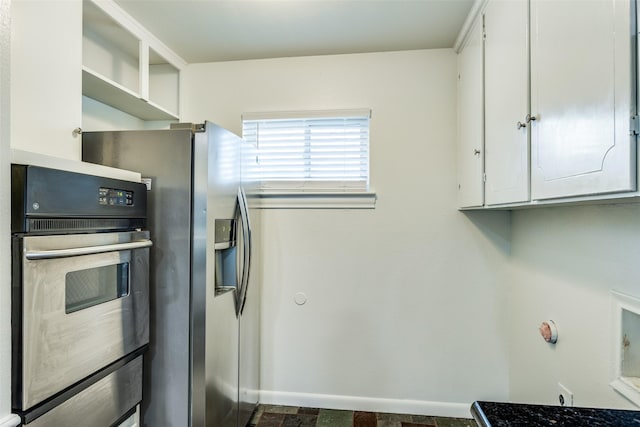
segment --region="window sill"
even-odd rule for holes
[[[375,192],[366,192],[361,193],[298,193],[294,194],[288,193],[262,193],[249,195],[249,204],[251,208],[266,209],[374,209],[377,197]]]

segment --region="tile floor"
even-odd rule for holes
[[[252,427],[478,427],[473,419],[448,418],[416,415],[395,414],[355,411],[295,407],[290,406],[260,405],[249,424]]]

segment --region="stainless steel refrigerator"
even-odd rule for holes
[[[82,136],[82,156],[84,161],[140,172],[147,183],[148,227],[155,241],[150,253],[150,346],[144,361],[144,380],[141,425],[149,427],[233,427],[246,425],[259,399],[259,277],[256,273],[255,250],[251,239],[256,237],[259,225],[255,216],[250,217],[242,181],[242,160],[251,148],[235,134],[210,122],[198,125],[178,124],[167,130],[84,132]]]

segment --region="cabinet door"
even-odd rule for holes
[[[632,76],[632,49],[631,6],[629,0],[594,0],[578,2],[567,0],[531,0],[531,111],[537,119],[532,125],[532,199],[543,199],[635,190],[635,137],[630,137],[630,117],[634,112]]]
[[[483,118],[483,27],[481,18],[474,26],[464,47],[458,56],[458,166],[458,207],[478,207],[484,204],[483,161],[484,157]]]
[[[82,59],[82,0],[14,0],[11,5],[12,30],[11,85],[11,147],[76,160],[80,159],[80,138],[73,137],[73,130],[81,125],[82,115],[81,65]]]
[[[528,1],[490,0],[486,7],[484,16],[485,20],[485,164],[486,179],[485,190],[486,205],[529,201],[529,145],[528,126],[525,120],[529,106],[528,57]]]

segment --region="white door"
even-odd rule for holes
[[[528,52],[528,1],[491,0],[487,5],[484,13],[486,38],[485,43],[485,169],[486,176],[485,197],[487,205],[529,201],[529,148],[528,125],[525,119],[529,111]]]
[[[475,207],[482,206],[484,202],[484,184],[483,180],[484,164],[484,139],[483,106],[483,20],[479,19],[474,26],[464,47],[458,56],[458,151],[457,155],[458,175],[458,207]]]
[[[553,1],[545,0],[531,0],[531,112],[537,118],[532,128],[532,199],[543,199],[634,190],[635,184],[635,137],[630,137],[629,128],[632,98],[630,4],[628,0]]]

